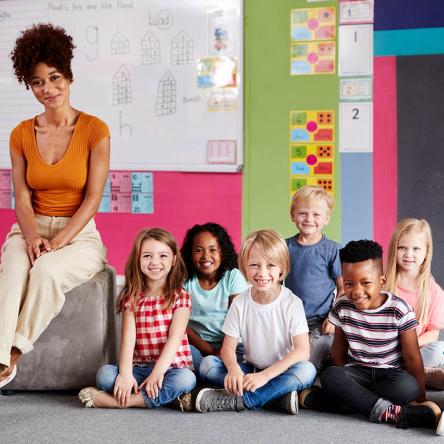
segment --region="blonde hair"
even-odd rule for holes
[[[246,270],[249,254],[252,247],[256,246],[263,257],[265,258],[273,264],[278,266],[282,269],[282,274],[279,280],[282,282],[290,271],[290,259],[287,245],[284,239],[274,230],[259,230],[253,232],[248,235],[242,244],[239,253],[239,268],[246,279]]]
[[[400,238],[408,233],[424,233],[426,240],[426,251],[425,258],[419,269],[419,275],[417,279],[419,296],[416,311],[419,323],[427,324],[429,315],[429,288],[431,279],[433,279],[431,272],[431,264],[433,252],[433,248],[431,228],[427,221],[423,219],[419,220],[414,218],[407,218],[401,220],[398,224],[392,236],[389,244],[387,265],[386,270],[387,281],[386,286],[387,290],[393,293],[397,293],[397,281],[399,269],[397,262],[397,254]]]
[[[334,201],[331,195],[326,192],[322,187],[318,186],[314,186],[306,185],[297,190],[293,196],[292,199],[290,211],[290,215],[293,216],[294,211],[297,206],[305,202],[310,203],[322,201],[327,207],[329,215],[331,214],[334,205]]]
[[[183,286],[186,276],[186,269],[175,239],[168,231],[160,228],[144,229],[138,234],[135,240],[131,251],[126,263],[125,270],[125,283],[118,297],[117,304],[117,312],[124,310],[124,306],[128,301],[135,309],[141,296],[148,288],[146,277],[141,270],[140,262],[140,258],[142,246],[145,240],[152,239],[162,243],[169,247],[175,257],[172,267],[167,277],[164,289],[165,300],[164,309],[168,309],[174,303],[174,293]]]

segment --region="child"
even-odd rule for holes
[[[343,293],[338,244],[328,239],[322,232],[324,226],[328,224],[333,206],[333,199],[324,189],[318,186],[304,186],[293,195],[290,212],[291,218],[299,231],[296,235],[286,240],[289,249],[290,259],[290,271],[285,281],[285,286],[302,299],[308,323],[311,353],[310,360],[319,371],[324,367],[329,355],[333,338],[334,327],[330,323],[327,317],[332,305],[335,293],[339,295]]]
[[[196,399],[196,409],[201,412],[253,409],[260,407],[273,400],[278,399],[278,404],[289,413],[296,414],[298,410],[297,391],[310,386],[315,378],[316,371],[313,365],[308,361],[309,351],[308,329],[301,300],[280,284],[289,270],[289,261],[288,250],[284,240],[273,230],[260,230],[250,234],[243,243],[239,256],[240,270],[252,287],[239,295],[231,305],[222,329],[225,334],[220,357],[208,356],[203,359],[200,368],[200,374],[202,378],[221,387],[225,387],[225,390],[207,388],[200,391]],[[236,348],[240,338],[245,348],[245,361],[239,364],[236,358]]]
[[[237,268],[237,254],[230,237],[224,228],[218,224],[209,222],[202,225],[195,225],[186,233],[181,251],[188,273],[188,278],[183,287],[191,294],[193,307],[187,331],[188,337],[190,341],[194,367],[197,374],[203,357],[207,355],[218,355],[223,341],[222,325],[225,319],[229,303],[235,296],[248,288],[244,278]]]
[[[400,298],[388,292],[381,290],[386,280],[382,270],[382,247],[374,241],[363,240],[349,242],[340,252],[345,294],[337,299],[328,317],[335,326],[335,335],[331,353],[332,366],[321,373],[322,390],[316,387],[311,390],[304,390],[300,396],[300,403],[302,407],[323,411],[339,412],[350,411],[364,415],[374,422],[382,422],[393,423],[402,428],[414,426],[436,428],[442,412],[437,405],[429,401],[424,402],[424,373],[415,330],[417,324],[413,309]],[[421,403],[409,404],[413,399]]]
[[[444,328],[444,293],[440,286],[436,283],[431,274],[432,250],[432,236],[430,227],[427,221],[410,218],[401,220],[397,226],[390,242],[389,249],[387,271],[387,289],[399,296],[411,305],[415,310],[418,322],[417,332],[420,349],[424,364],[426,385],[432,388],[444,389],[444,368],[438,368],[444,365],[444,341],[438,341],[439,330]]]
[[[186,271],[174,238],[165,230],[158,228],[142,230],[137,237],[125,267],[125,283],[117,302],[118,311],[123,313],[119,366],[107,365],[100,368],[97,374],[97,385],[100,390],[90,387],[80,390],[79,399],[88,407],[118,408],[135,407],[152,408],[168,404],[177,399],[182,410],[191,410],[191,398],[190,391],[195,387],[196,379],[192,370],[192,359],[186,332],[191,309],[191,297],[182,287]]]

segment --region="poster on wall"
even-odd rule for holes
[[[342,102],[339,107],[339,152],[373,152],[373,107],[371,102]]]
[[[330,193],[334,193],[334,175],[335,171],[334,164],[334,110],[299,110],[301,111],[290,111],[290,131],[289,162],[289,186],[290,196],[301,187],[305,185],[319,185]]]

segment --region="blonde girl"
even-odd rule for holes
[[[100,368],[97,374],[97,388],[86,387],[79,394],[79,399],[88,407],[116,408],[137,407],[153,408],[165,405],[177,400],[182,410],[191,410],[191,398],[190,391],[194,388],[196,381],[192,368],[192,359],[186,331],[191,309],[191,297],[182,287],[187,273],[175,240],[170,233],[158,227],[141,231],[136,239],[125,267],[125,284],[118,298],[117,305],[118,312],[122,312],[122,328],[119,366],[107,365]]]
[[[438,340],[439,332],[444,326],[444,292],[434,279],[431,273],[431,266],[433,249],[431,229],[427,221],[410,218],[399,221],[389,245],[389,254],[386,272],[387,278],[387,290],[398,295],[411,305],[415,310],[417,318],[419,324],[417,328],[418,341],[425,368],[426,385],[432,388],[444,389],[444,368],[440,368],[444,363],[444,342]]]

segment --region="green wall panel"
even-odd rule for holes
[[[290,10],[298,8],[333,6],[337,6],[337,1],[313,3],[308,3],[304,0],[244,0],[245,24],[244,39],[245,135],[245,163],[243,179],[243,236],[253,230],[263,228],[274,228],[284,236],[288,236],[296,232],[289,216],[289,114],[290,110],[331,109],[335,110],[335,207],[331,221],[325,232],[332,239],[340,242],[340,161],[337,149],[337,133],[339,82],[337,74],[331,75],[290,76]]]

